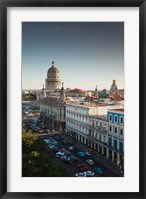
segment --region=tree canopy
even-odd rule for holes
[[[39,138],[38,135],[31,132],[24,132],[22,136],[22,176],[25,177],[66,177],[71,176],[70,172],[68,170],[53,159],[53,155],[49,152],[48,151],[45,144],[42,139]]]

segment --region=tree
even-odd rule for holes
[[[22,138],[22,153],[23,151],[22,160],[22,176],[25,177],[64,177],[71,176],[71,173],[64,167],[58,164],[53,158],[52,154],[48,152],[48,151],[45,144],[42,139],[39,138],[38,135],[31,133],[33,132],[29,132],[27,133],[23,133]]]

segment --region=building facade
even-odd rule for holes
[[[48,128],[59,131],[65,130],[66,122],[66,102],[72,101],[74,100],[70,97],[65,97],[65,91],[62,82],[62,88],[60,90],[60,95],[61,96],[57,97],[52,96],[44,98],[40,101],[40,116],[43,121],[48,127]]]
[[[84,104],[85,105],[74,103],[67,103],[66,106],[66,133],[74,139],[78,140],[92,149],[96,151],[100,154],[113,162],[114,162],[121,168],[123,168],[124,156],[124,112],[120,111],[124,109],[116,109],[108,111],[109,107],[109,106],[105,107],[99,106],[93,106],[93,107],[88,104],[88,106]],[[111,120],[111,117],[115,118],[115,121]],[[117,130],[117,134],[113,132]],[[119,122],[114,123],[117,121]],[[119,111],[120,113],[117,112]]]
[[[88,126],[89,120],[89,115],[96,114],[97,114],[97,108],[95,107],[86,106],[81,103],[77,103],[73,102],[75,103],[67,103],[66,106],[66,133],[79,141],[83,142],[84,144],[88,144],[89,128],[89,124]]]
[[[124,109],[116,109],[112,110],[109,110],[108,113],[107,117],[108,119],[108,140],[107,145],[109,149],[109,158],[113,161],[117,163],[117,165],[119,165],[122,169],[124,166]]]
[[[65,122],[66,124],[65,115],[65,109],[66,105],[65,102],[56,97],[49,97],[41,100],[40,105],[40,116],[42,120],[48,127],[49,128],[55,130],[61,131],[65,129]]]

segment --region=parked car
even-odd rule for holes
[[[84,173],[77,173],[76,172],[75,177],[86,177],[86,174]]]
[[[95,167],[94,170],[94,172],[98,173],[99,175],[103,175],[103,170],[99,167]]]
[[[86,164],[82,163],[78,163],[77,166],[79,168],[86,166],[88,166]]]
[[[62,149],[64,147],[60,144],[57,144],[55,145],[59,148],[57,149]]]
[[[93,165],[94,163],[92,159],[87,159],[86,161],[88,164]]]
[[[75,147],[71,146],[67,148],[71,151],[75,150],[74,149],[74,148]]]
[[[85,167],[80,167],[79,170],[83,172],[90,170],[89,169],[89,167],[87,166],[83,166]]]
[[[66,156],[70,156],[71,154],[71,152],[67,151],[64,152]]]
[[[49,145],[50,150],[51,149],[55,149],[55,146],[53,145]]]
[[[91,153],[87,151],[88,152],[84,152],[86,156],[91,156]]]
[[[67,142],[66,140],[65,140],[62,141],[66,146]]]
[[[64,156],[66,154],[63,152],[57,152],[56,155],[56,157]]]
[[[85,153],[81,151],[79,151],[78,154],[80,157],[85,157]]]
[[[59,152],[65,152],[65,148],[61,148],[60,150],[59,148]]]
[[[74,162],[76,163],[80,160],[78,158],[72,155],[70,156],[69,156],[73,163]]]
[[[83,172],[85,173],[87,177],[91,177],[94,176],[94,172],[90,171],[85,171],[87,172]]]
[[[44,139],[45,144],[46,143],[50,143],[50,140]]]
[[[60,156],[61,161],[62,160],[65,160],[67,157],[64,155]]]

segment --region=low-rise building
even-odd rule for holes
[[[108,121],[108,140],[107,145],[109,149],[109,157],[112,161],[117,163],[121,168],[123,168],[124,160],[124,109],[112,109],[114,110],[109,110],[107,115]]]
[[[76,88],[72,90],[70,90],[67,92],[67,96],[72,97],[85,97],[87,95],[87,91]]]

